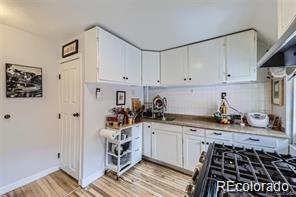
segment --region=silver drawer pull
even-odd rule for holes
[[[140,150],[140,149],[139,148],[134,151],[137,152]]]
[[[141,137],[137,137],[134,139],[139,139]]]
[[[190,129],[190,131],[196,132],[198,130],[194,129]]]
[[[260,141],[260,139],[250,138],[252,137],[248,138],[248,140],[253,141]]]
[[[214,132],[215,135],[222,135],[222,133]]]

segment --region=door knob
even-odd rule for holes
[[[4,117],[4,119],[10,119],[11,117],[11,115],[9,114],[5,114]]]

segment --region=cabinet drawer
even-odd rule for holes
[[[133,134],[133,139],[137,139],[142,138],[142,123],[138,124],[137,124],[132,127],[133,131],[132,130]]]
[[[273,152],[277,150],[274,148],[268,147],[258,146],[247,144],[238,143],[234,143],[234,146],[239,147],[244,147],[250,149],[254,149],[260,151],[264,150],[264,151],[273,153]]]
[[[210,138],[219,139],[231,141],[232,139],[232,133],[228,132],[226,132],[215,130],[206,130],[206,138]]]
[[[175,132],[182,133],[182,128],[181,126],[173,125],[158,123],[152,123],[152,127],[153,131],[154,129],[158,130],[169,131]]]
[[[275,148],[277,146],[277,142],[276,139],[268,137],[252,135],[240,134],[234,134],[234,139],[233,137],[234,142],[239,143],[253,145],[263,147],[268,147]]]
[[[142,148],[142,139],[140,138],[138,139],[133,140],[133,150],[135,150],[139,148]]]
[[[188,127],[183,127],[183,133],[186,134],[198,136],[204,137],[205,135],[205,129],[198,128]]]

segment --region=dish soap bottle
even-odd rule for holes
[[[226,100],[222,99],[222,103],[220,107],[220,109],[219,109],[221,114],[227,114],[228,109],[227,108],[227,104],[226,106],[225,101]]]

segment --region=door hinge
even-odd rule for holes
[[[61,74],[59,74],[58,77],[59,80],[61,80]]]
[[[60,153],[57,153],[57,157],[59,160],[60,156]]]
[[[59,113],[58,115],[58,119],[61,119],[61,114]]]

